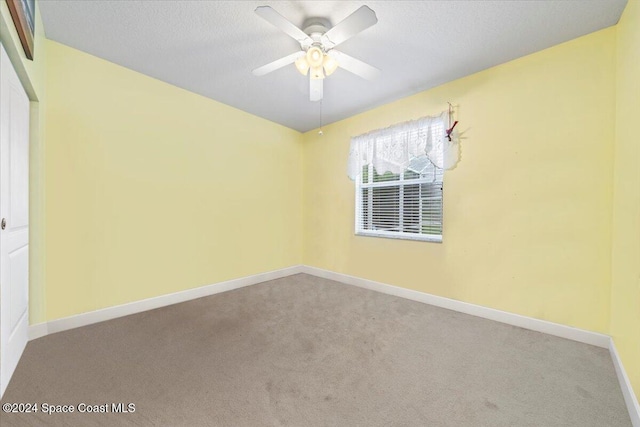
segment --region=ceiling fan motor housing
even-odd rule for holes
[[[303,24],[304,32],[306,34],[310,37],[313,42],[312,44],[307,43],[303,44],[302,48],[306,50],[312,46],[318,46],[324,51],[326,50],[320,38],[332,27],[331,23],[328,19],[319,17],[313,17],[305,20]]]
[[[332,27],[331,23],[328,19],[319,17],[313,17],[305,20],[303,24],[304,32],[310,36],[315,33],[320,33],[320,35],[325,33]]]

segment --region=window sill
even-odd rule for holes
[[[400,235],[396,233],[379,231],[359,231],[355,233],[356,236],[371,237],[377,237],[395,239],[406,240],[419,241],[423,241],[435,243],[442,243],[442,236],[434,235],[422,235],[418,234],[414,235],[408,234],[410,233]]]

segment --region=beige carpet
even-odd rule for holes
[[[610,427],[631,425],[608,351],[598,348],[302,274],[45,337],[30,342],[2,402],[31,402],[54,404],[88,404],[135,403],[135,413],[61,414],[0,414],[0,425],[5,426],[388,426],[549,426]]]

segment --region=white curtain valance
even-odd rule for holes
[[[440,116],[427,117],[402,123],[354,137],[351,140],[348,168],[348,177],[353,180],[362,172],[363,166],[372,164],[378,173],[382,174],[386,172],[397,174],[405,171],[411,163],[425,157],[436,167],[442,169],[449,169],[455,166],[459,158],[458,135],[456,131],[452,132],[450,142],[446,134],[448,122],[448,112],[443,112]]]

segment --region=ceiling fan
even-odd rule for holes
[[[372,80],[379,74],[380,70],[335,49],[335,47],[378,22],[375,12],[367,6],[363,6],[339,23],[332,27],[329,20],[324,18],[310,18],[305,21],[303,26],[304,30],[297,27],[269,6],[260,6],[254,11],[264,19],[300,43],[301,50],[253,70],[254,75],[261,76],[290,64],[294,63],[299,72],[305,75],[309,75],[310,87],[310,101],[320,101],[323,96],[323,79],[331,74],[339,67],[368,80]]]

